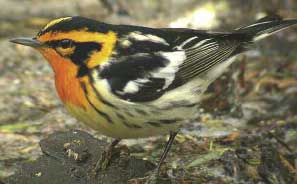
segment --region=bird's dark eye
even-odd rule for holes
[[[61,48],[65,48],[64,49],[72,47],[72,40],[66,39],[62,40],[61,40],[59,44]]]

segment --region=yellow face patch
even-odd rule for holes
[[[42,42],[52,41],[56,41],[65,39],[69,39],[74,41],[77,42],[96,42],[102,45],[102,49],[100,51],[92,53],[87,63],[87,68],[92,68],[98,66],[98,65],[108,61],[109,58],[112,54],[117,38],[117,36],[115,32],[110,31],[107,33],[92,32],[88,32],[86,28],[81,30],[77,30],[68,32],[49,32],[42,35],[38,38],[37,39]]]

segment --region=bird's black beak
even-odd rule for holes
[[[46,45],[34,38],[31,38],[21,37],[19,38],[11,39],[10,42],[23,45],[28,46],[35,48],[38,48],[43,47]]]

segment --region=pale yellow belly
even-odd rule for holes
[[[163,123],[156,124],[157,120],[166,117],[170,117],[170,114],[164,115],[166,114],[153,114],[153,121],[152,118],[145,115],[141,115],[141,112],[138,116],[134,116],[128,119],[125,123],[114,114],[117,112],[110,112],[109,114],[112,119],[112,123],[106,121],[106,119],[98,115],[98,112],[91,108],[82,109],[82,108],[69,104],[65,104],[68,111],[76,118],[80,121],[84,123],[94,129],[99,133],[110,137],[123,139],[134,138],[141,138],[159,135],[167,134],[171,131],[177,131],[183,122],[173,122],[169,124]]]

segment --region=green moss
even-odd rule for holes
[[[25,132],[23,131],[30,132],[36,132],[37,130],[36,124],[33,124],[33,125],[27,122],[17,122],[17,123],[1,125],[0,127],[0,131],[3,132],[7,132],[11,133],[16,132]]]

